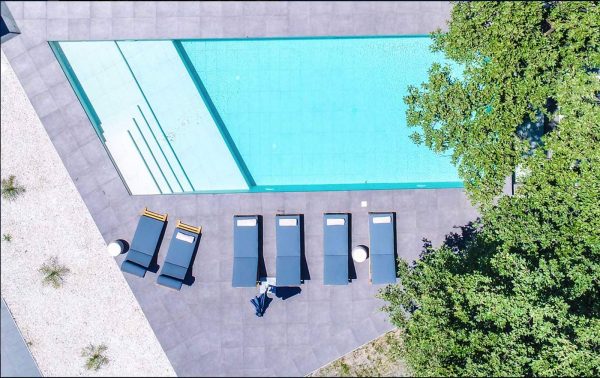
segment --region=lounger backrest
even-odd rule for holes
[[[394,241],[394,218],[393,213],[369,213],[370,225],[370,255],[383,254],[394,254],[395,250]]]
[[[348,214],[324,214],[324,251],[325,255],[343,255],[347,256],[349,247],[348,240],[349,231],[348,218]]]
[[[300,235],[300,215],[278,215],[276,218],[276,236],[277,256],[295,256],[300,257],[301,252]]]
[[[159,240],[166,222],[155,218],[144,215],[141,215],[140,219],[131,243],[131,249],[149,255],[153,255],[156,251]]]
[[[186,225],[180,222],[179,221],[174,231],[165,260],[166,263],[177,265],[184,268],[188,268],[192,257],[196,247],[201,229]]]
[[[234,257],[254,257],[258,258],[258,243],[259,239],[258,228],[258,216],[234,216]]]

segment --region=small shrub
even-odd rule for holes
[[[43,264],[39,270],[43,275],[42,281],[44,285],[50,285],[56,288],[61,287],[64,281],[64,276],[68,274],[70,271],[66,266],[59,264],[56,257],[51,257],[47,262]]]
[[[12,201],[16,199],[20,195],[26,191],[24,187],[16,182],[16,178],[14,175],[10,175],[7,179],[1,179],[1,189],[2,197],[6,200]]]
[[[3,241],[10,242],[12,241],[12,235],[10,234],[3,234],[2,239]]]
[[[104,354],[108,348],[106,345],[102,344],[97,346],[93,344],[89,344],[87,347],[83,348],[81,355],[86,358],[85,367],[89,370],[93,370],[97,371],[104,365],[108,364],[109,360]]]
[[[339,375],[342,376],[349,376],[350,374],[350,366],[343,361],[341,359],[338,364],[339,370]]]

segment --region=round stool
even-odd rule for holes
[[[368,252],[367,247],[366,247],[362,245],[357,245],[352,251],[352,257],[354,261],[360,263],[365,261],[368,257]]]
[[[109,255],[115,257],[119,255],[123,252],[124,246],[123,242],[120,240],[116,240],[108,244],[107,249],[107,253],[108,251]]]

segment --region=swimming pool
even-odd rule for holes
[[[408,136],[412,132],[406,126],[404,97],[409,84],[417,85],[427,79],[427,68],[444,57],[429,50],[430,38],[425,36],[398,37],[288,38],[198,40],[50,42],[52,47],[99,136],[132,194],[196,192],[293,191],[461,187],[462,183],[449,157],[436,154],[424,147],[414,145]]]

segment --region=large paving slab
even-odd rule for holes
[[[157,262],[162,265],[176,219],[204,227],[193,270],[194,283],[177,292],[156,285],[156,274],[151,272],[141,279],[126,274],[126,278],[177,373],[183,375],[304,375],[393,328],[379,309],[383,303],[374,297],[379,288],[368,283],[368,263],[355,264],[356,278],[346,287],[328,287],[323,285],[322,213],[327,212],[352,212],[352,245],[368,244],[368,211],[395,211],[397,216],[397,247],[399,256],[409,260],[417,259],[424,237],[438,245],[454,226],[464,225],[478,215],[461,189],[356,191],[289,193],[194,194],[151,196],[132,196],[128,192],[48,46],[47,40],[156,39],[291,36],[424,34],[444,25],[451,7],[444,2],[87,2],[6,2],[22,34],[1,45],[105,240],[131,239],[142,207],[169,214],[170,219]],[[257,214],[263,216],[263,252],[267,273],[273,276],[275,269],[275,216],[279,213],[304,213],[304,239],[308,275],[299,293],[284,300],[275,297],[263,318],[256,318],[249,300],[257,294],[257,289],[231,289],[233,214]],[[361,201],[367,201],[367,207],[361,207]]]
[[[0,376],[5,377],[39,377],[41,375],[35,362],[25,343],[21,334],[13,319],[4,299],[0,299],[0,309],[1,329],[0,355],[1,359],[0,368]]]

